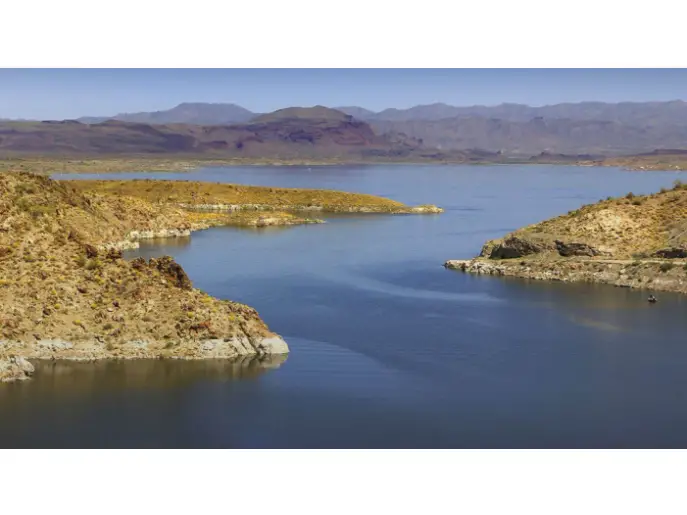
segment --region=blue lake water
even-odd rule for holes
[[[144,177],[296,187],[326,188],[383,195],[408,204],[434,203],[446,209],[441,215],[356,215],[327,217],[327,224],[282,228],[252,229],[218,228],[193,234],[190,239],[146,244],[128,256],[171,254],[184,267],[196,286],[216,296],[255,306],[269,327],[286,338],[292,350],[285,362],[265,367],[253,362],[229,367],[167,362],[42,365],[33,382],[0,387],[0,417],[13,422],[0,426],[0,446],[97,447],[420,448],[687,447],[687,297],[662,293],[656,306],[646,303],[647,292],[601,286],[560,284],[466,275],[441,267],[447,259],[476,256],[485,240],[612,195],[651,193],[683,176],[678,173],[635,173],[606,168],[551,166],[402,166],[262,167],[210,168],[190,173],[97,175],[101,178]]]

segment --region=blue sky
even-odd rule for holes
[[[183,102],[221,102],[236,103],[256,112],[265,112],[289,106],[310,106],[320,104],[330,106],[356,105],[377,111],[389,107],[406,108],[414,105],[442,102],[454,105],[493,105],[510,102],[539,105],[590,100],[611,102],[626,101],[653,101],[687,99],[687,69],[380,69],[0,69],[0,118],[60,119],[91,115],[111,115],[122,112],[164,110]]]

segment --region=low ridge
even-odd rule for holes
[[[567,214],[517,230],[500,239],[489,241],[483,247],[479,257],[471,260],[450,260],[445,263],[446,267],[481,274],[513,276],[534,279],[607,283],[619,286],[681,292],[687,293],[687,186],[678,181],[673,189],[664,189],[655,194],[639,196],[629,193],[623,198],[610,198],[591,205],[584,206]]]

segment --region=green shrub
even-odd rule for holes
[[[36,189],[35,189],[34,185],[30,184],[20,183],[15,188],[16,193],[23,195],[24,194],[32,194],[36,193]]]
[[[674,266],[674,264],[669,262],[665,262],[667,263],[662,263],[659,268],[661,272],[665,273],[666,272],[670,271]]]
[[[16,202],[16,206],[22,211],[29,211],[32,205],[27,199],[23,198],[21,198]]]
[[[98,269],[102,267],[102,264],[98,258],[94,258],[87,261],[85,265],[86,270],[93,270]]]

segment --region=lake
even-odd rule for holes
[[[195,233],[189,239],[146,243],[126,257],[173,255],[197,286],[215,296],[243,302],[256,308],[268,325],[290,343],[290,356],[264,364],[251,360],[234,363],[121,362],[40,364],[34,380],[0,387],[0,447],[395,448],[687,448],[687,297],[660,292],[656,306],[645,302],[649,292],[595,285],[549,283],[469,275],[443,269],[444,260],[476,256],[485,240],[612,195],[651,193],[685,175],[665,172],[639,173],[606,168],[554,166],[398,166],[205,168],[192,173],[81,175],[85,178],[154,178],[335,189],[381,195],[412,205],[433,203],[447,210],[440,215],[326,215],[327,224],[265,229],[216,228]]]

